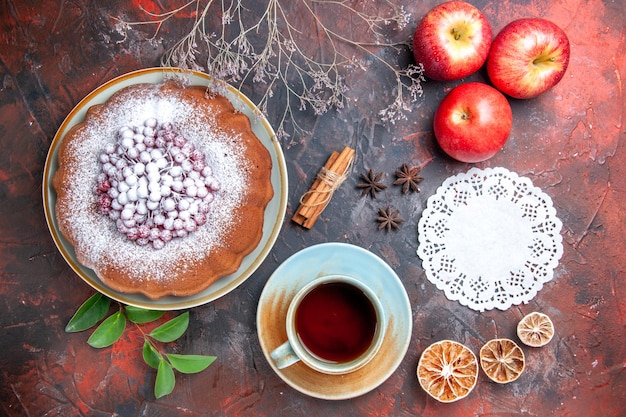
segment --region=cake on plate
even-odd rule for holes
[[[126,87],[113,94],[105,103],[88,108],[84,121],[74,126],[63,139],[58,151],[58,168],[52,180],[57,195],[55,212],[60,232],[73,247],[78,261],[93,270],[108,287],[123,293],[141,293],[151,299],[158,299],[168,295],[187,296],[202,292],[217,280],[238,270],[244,257],[254,250],[262,236],[265,209],[274,193],[270,178],[272,163],[269,152],[252,131],[248,117],[236,111],[228,99],[201,86],[185,86],[172,80],[159,84],[137,84]]]

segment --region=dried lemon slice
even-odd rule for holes
[[[448,340],[443,340],[432,344],[424,350],[418,363],[417,370],[417,377],[422,388],[430,395],[439,401],[447,403],[455,401],[465,397],[470,393],[476,384],[478,372],[478,363],[475,354],[468,348],[460,343]]]
[[[517,334],[520,340],[525,344],[532,347],[540,347],[546,345],[552,338],[555,332],[553,323],[547,315],[537,312],[532,312],[521,319],[517,326]]]
[[[481,349],[479,354],[481,367],[487,376],[492,380],[498,383],[507,383],[516,380],[521,374],[525,367],[525,357],[523,352],[519,346],[511,339],[493,339],[486,343]]]

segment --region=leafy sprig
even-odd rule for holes
[[[175,384],[175,375],[174,370],[186,374],[202,372],[216,360],[216,356],[166,353],[159,348],[160,344],[172,342],[181,337],[187,329],[189,324],[189,312],[185,312],[153,329],[149,333],[145,333],[140,325],[154,322],[164,315],[165,311],[149,310],[120,304],[120,308],[105,319],[110,309],[111,299],[97,292],[81,305],[66,326],[65,332],[79,332],[87,330],[97,325],[87,342],[91,346],[95,348],[103,348],[113,345],[122,335],[129,321],[140,330],[144,337],[142,356],[147,365],[157,370],[154,391],[156,399],[169,394],[173,391]]]

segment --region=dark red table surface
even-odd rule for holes
[[[448,158],[435,146],[430,122],[438,103],[453,86],[468,80],[486,81],[484,70],[456,83],[425,82],[423,95],[403,122],[382,126],[373,110],[391,90],[375,70],[346,78],[356,99],[340,112],[332,111],[322,116],[303,114],[313,132],[283,144],[289,175],[289,203],[283,227],[273,250],[253,276],[231,293],[211,303],[191,309],[191,323],[186,335],[171,346],[177,352],[216,355],[218,360],[201,374],[179,375],[173,394],[156,400],[153,393],[155,372],[141,361],[141,335],[131,328],[114,346],[99,351],[86,345],[87,333],[67,334],[63,329],[78,306],[94,292],[64,262],[46,227],[41,194],[44,164],[50,143],[65,116],[90,91],[116,76],[136,69],[157,66],[164,47],[171,43],[191,21],[181,18],[153,43],[134,35],[124,42],[114,28],[113,16],[139,17],[142,4],[159,11],[159,2],[131,1],[54,0],[43,2],[7,1],[0,4],[0,144],[0,414],[10,416],[305,416],[548,416],[626,416],[626,284],[626,152],[624,81],[626,77],[626,9],[623,1],[596,0],[472,1],[484,12],[496,31],[514,18],[532,16],[549,18],[566,30],[572,45],[570,66],[560,85],[537,99],[511,102],[514,118],[510,139],[500,154],[476,167],[502,166],[528,177],[551,197],[563,225],[564,253],[553,277],[530,303],[501,311],[476,312],[446,298],[426,277],[415,252],[418,243],[417,224],[426,202],[445,178],[471,168]],[[329,241],[348,242],[367,249],[383,258],[400,276],[412,304],[413,328],[410,347],[399,368],[381,385],[365,395],[346,401],[325,401],[306,396],[286,385],[270,368],[260,348],[255,321],[258,300],[267,278],[288,256],[311,245]],[[507,385],[492,384],[481,372],[476,388],[467,398],[452,404],[439,404],[418,387],[415,371],[419,355],[428,344],[445,338],[463,342],[477,352],[482,344],[493,337],[515,337],[515,324],[526,313],[537,310],[551,315],[557,329],[555,337],[544,349],[526,349],[527,369],[517,381]],[[330,153],[347,145],[357,149],[355,168],[312,230],[306,230],[289,221],[297,203]],[[359,173],[369,168],[385,173],[385,181],[393,180],[393,172],[403,163],[425,164],[420,194],[402,195],[397,187],[390,187],[375,200],[362,198],[355,186]],[[398,233],[378,232],[373,213],[388,204],[398,207],[406,220]],[[436,1],[406,2],[411,28]]]

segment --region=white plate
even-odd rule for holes
[[[272,369],[291,387],[313,397],[330,400],[348,399],[362,395],[372,390],[384,382],[397,368],[407,352],[411,337],[412,325],[412,315],[410,303],[404,286],[393,270],[381,259],[365,249],[347,243],[324,243],[304,249],[289,258],[277,268],[267,282],[260,298],[257,313],[257,331],[263,352]],[[361,369],[346,375],[329,375],[317,372],[300,362],[283,369],[278,369],[270,358],[271,351],[287,340],[285,320],[289,303],[298,290],[317,277],[330,274],[338,274],[351,276],[360,280],[373,289],[382,302],[388,322],[388,326],[382,347],[371,362]]]
[[[253,103],[239,91],[225,84],[225,94],[235,107],[250,119],[253,131],[270,153],[272,161],[271,183],[274,189],[274,196],[266,207],[262,238],[255,250],[245,257],[240,267],[235,273],[221,278],[207,289],[195,295],[186,297],[167,297],[157,300],[152,300],[140,294],[126,294],[115,291],[103,284],[94,271],[78,263],[72,245],[67,242],[59,231],[55,214],[56,194],[52,185],[52,179],[58,167],[57,158],[59,147],[69,129],[83,121],[86,111],[90,106],[103,103],[116,92],[128,86],[143,83],[151,83],[158,84],[173,76],[186,78],[190,85],[206,86],[217,82],[208,75],[193,71],[184,71],[172,68],[150,68],[129,73],[116,78],[99,87],[84,98],[70,113],[63,122],[53,140],[46,161],[43,182],[43,201],[46,220],[55,244],[72,269],[87,283],[102,293],[125,304],[151,309],[170,310],[189,308],[210,302],[230,292],[252,275],[261,264],[275,243],[283,222],[287,204],[288,186],[287,171],[283,153],[272,128]]]

